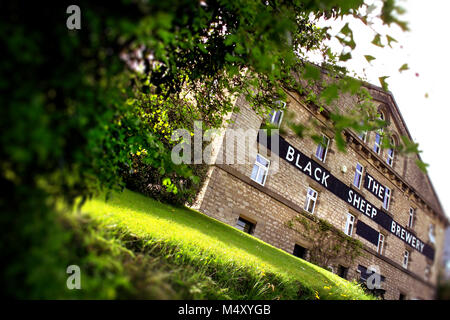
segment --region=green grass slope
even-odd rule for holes
[[[165,261],[179,267],[183,270],[187,268],[202,278],[207,278],[211,281],[213,289],[224,293],[211,296],[212,298],[251,299],[372,299],[357,285],[341,278],[326,270],[295,257],[256,238],[198,212],[184,207],[174,207],[133,192],[126,190],[122,193],[115,193],[105,202],[103,198],[90,200],[82,206],[82,211],[91,217],[104,228],[120,230],[122,235],[127,233],[129,248],[154,255],[164,256]],[[193,282],[185,285],[193,286]],[[177,285],[182,285],[179,280]]]

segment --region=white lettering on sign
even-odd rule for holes
[[[317,165],[313,165],[312,161],[308,161],[304,168],[300,164],[301,156],[300,152],[296,154],[295,150],[292,146],[288,146],[285,158],[288,161],[292,163],[295,161],[294,165],[312,178],[313,178],[320,183],[326,187],[328,187],[328,183],[327,179],[331,176],[323,171],[322,167],[317,167]]]
[[[391,226],[391,232],[414,248],[421,252],[423,252],[423,251],[425,244],[414,236],[414,235],[407,230],[405,229],[394,221],[392,221]]]
[[[287,153],[285,158],[290,162],[294,159],[294,155],[295,151],[293,147],[289,145]],[[298,158],[297,159],[298,161]]]
[[[306,166],[304,170],[304,172],[308,171],[309,172],[309,176],[310,176],[312,175],[311,170],[311,161],[309,161]]]
[[[314,176],[316,180],[320,182],[320,178],[317,173],[319,172],[319,176],[321,172],[321,169],[320,168],[316,168],[314,171]]]
[[[300,155],[301,154],[297,154],[296,163],[295,162],[296,167],[298,167],[301,171],[302,167],[299,165]]]
[[[326,185],[324,186],[328,187],[327,180],[328,179],[330,175],[329,175],[325,173],[324,173],[322,177],[322,182],[321,180],[322,185]]]
[[[378,209],[355,190],[350,188],[329,173],[319,164],[302,153],[286,142],[283,138],[279,137],[280,138],[285,159],[299,170],[325,187],[338,197],[343,200],[359,211],[373,220],[381,226],[386,229],[406,243],[431,259],[434,259],[434,249],[428,246],[407,229],[404,228],[396,222],[384,212]],[[383,200],[387,188],[366,172],[364,183],[364,187],[381,200]],[[328,185],[328,179],[332,181]],[[278,153],[282,157],[281,153]]]
[[[386,189],[387,188],[377,181],[370,175],[367,172],[366,174],[366,182],[365,187],[373,194],[377,196],[380,200],[384,200],[385,193]]]
[[[356,208],[361,212],[370,217],[373,219],[377,214],[377,209],[374,207],[368,202],[363,198],[361,197],[352,190],[350,189],[348,192],[348,197],[347,202],[351,204],[352,206]]]

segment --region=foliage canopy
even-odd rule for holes
[[[336,63],[351,58],[349,52],[334,55],[324,41],[330,37],[326,29],[318,29],[314,23],[322,17],[327,19],[351,15],[366,23],[370,7],[361,0],[252,1],[236,0],[171,0],[163,1],[124,0],[112,2],[78,1],[81,12],[81,30],[68,30],[66,26],[66,9],[71,3],[64,1],[48,4],[21,1],[1,2],[0,39],[3,45],[3,58],[0,62],[0,89],[1,165],[0,184],[4,192],[1,200],[2,252],[9,263],[5,291],[10,294],[22,296],[50,283],[34,275],[44,271],[51,277],[52,261],[41,254],[29,255],[36,247],[46,251],[45,256],[59,256],[63,251],[64,237],[54,230],[56,200],[70,203],[79,196],[90,196],[101,189],[124,188],[124,176],[141,166],[155,170],[154,180],[164,191],[179,194],[182,200],[188,200],[200,179],[190,166],[173,164],[170,157],[170,133],[178,127],[192,130],[193,120],[203,120],[208,127],[220,127],[224,114],[234,110],[233,97],[243,94],[258,113],[265,114],[275,101],[284,97],[283,88],[294,88],[308,95],[295,81],[299,75],[308,81],[320,81],[320,71],[303,60],[301,55],[316,49],[321,50],[326,58],[325,68],[332,74],[338,75],[342,81],[325,89],[320,97],[308,96],[316,103],[333,103],[340,90],[360,91],[360,82],[349,78]],[[386,24],[397,24],[406,30],[406,24],[397,18],[402,12],[394,0],[384,0],[376,17]],[[363,125],[336,112],[332,121],[339,135],[347,127],[363,130],[380,127],[381,123],[366,121]],[[351,50],[356,46],[351,29],[346,25],[337,38]],[[379,44],[381,34],[372,41]],[[405,150],[418,151],[409,145]]]

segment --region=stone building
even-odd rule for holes
[[[346,153],[337,150],[332,131],[328,130],[330,120],[326,109],[319,113],[317,106],[305,103],[301,96],[295,92],[288,92],[283,111],[270,113],[270,121],[283,127],[283,114],[289,110],[295,114],[295,120],[304,123],[310,123],[314,119],[323,125],[323,144],[316,143],[310,138],[301,139],[289,130],[279,136],[278,144],[275,149],[276,134],[266,139],[257,131],[266,120],[251,109],[243,97],[236,100],[241,111],[230,115],[232,122],[213,140],[214,152],[208,176],[193,207],[208,215],[251,234],[258,238],[287,252],[307,260],[314,241],[291,226],[296,217],[303,217],[311,221],[324,220],[333,226],[337,233],[342,232],[362,243],[361,254],[352,260],[340,257],[331,262],[328,268],[346,279],[366,281],[369,275],[377,273],[381,282],[374,289],[374,293],[380,294],[386,299],[431,299],[435,297],[438,265],[443,253],[444,232],[448,222],[429,178],[415,165],[415,158],[396,154],[392,149],[382,149],[377,131],[359,135],[349,129],[343,133],[349,145]],[[377,104],[380,117],[386,120],[396,143],[402,135],[411,137],[392,94],[370,84],[365,85]],[[343,109],[355,104],[355,97],[343,94],[339,102]],[[236,153],[243,150],[251,150],[242,154],[242,161],[236,161]],[[237,142],[230,144],[224,143],[233,139]],[[227,155],[231,155],[231,161],[227,161]]]

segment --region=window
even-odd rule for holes
[[[295,244],[294,248],[293,255],[302,259],[304,259],[306,256],[306,252],[307,252],[306,248],[303,247],[297,244]]]
[[[415,212],[414,208],[410,208],[409,210],[409,214],[408,227],[412,228],[414,223],[414,220]]]
[[[337,275],[341,277],[342,278],[347,279],[348,272],[348,268],[345,267],[341,265],[340,266],[339,264],[338,269]]]
[[[434,244],[435,242],[435,226],[432,224],[430,224],[429,229],[429,238],[430,242]]]
[[[377,248],[377,252],[382,255],[383,253],[385,238],[385,236],[383,234],[379,233],[378,244]]]
[[[394,151],[391,147],[389,150],[388,148],[387,159],[387,164],[391,166],[393,165],[394,155]]]
[[[371,275],[374,274],[379,274],[381,282],[383,283],[386,280],[385,276],[384,276],[377,272],[377,270],[369,266],[369,268],[367,268],[361,265],[358,265],[357,272],[360,273],[360,282],[366,283],[366,282]]]
[[[387,150],[387,157],[386,161],[389,166],[392,166],[394,161],[394,141],[395,140],[391,139],[391,143],[392,147]]]
[[[276,104],[280,107],[277,109],[272,109],[269,114],[268,119],[267,119],[269,123],[275,125],[273,126],[279,127],[281,123],[284,112],[284,111],[280,109],[284,109],[286,105],[286,103],[282,101],[277,101]]]
[[[387,210],[389,210],[389,208],[391,197],[391,190],[387,187],[385,187],[385,194],[383,204],[383,208]]]
[[[282,110],[278,110],[272,109],[269,115],[268,119],[269,123],[273,124],[274,126],[279,127],[281,123],[283,115],[283,111]]]
[[[363,166],[358,163],[357,162],[355,173],[353,184],[359,189],[360,188],[363,175]]]
[[[366,142],[367,138],[367,131],[362,131],[364,132],[362,132],[357,136],[364,142]]]
[[[309,187],[307,193],[305,205],[304,209],[310,213],[314,213],[316,203],[318,195],[318,192],[315,190]]]
[[[378,154],[380,153],[381,147],[381,135],[383,131],[382,129],[378,129],[376,133],[374,145],[373,150]],[[379,115],[379,120],[384,120],[384,115],[385,114],[381,113]]]
[[[347,219],[345,229],[345,234],[349,236],[353,235],[352,234],[355,221],[355,217],[352,215],[353,214],[347,213]]]
[[[425,269],[425,277],[427,280],[430,279],[431,275],[431,265],[429,264],[428,263]]]
[[[408,268],[409,260],[409,254],[410,254],[408,250],[405,250],[403,258],[403,266],[406,270]]]
[[[257,154],[257,155],[251,176],[251,179],[260,184],[264,186],[268,172],[270,163],[271,162],[259,154]]]
[[[236,224],[236,228],[240,230],[249,234],[252,234],[254,230],[255,224],[250,222],[247,220],[241,217],[239,217]]]
[[[376,132],[375,140],[373,150],[378,154],[380,153],[381,147],[381,130],[380,130]]]
[[[320,160],[323,162],[325,162],[325,160],[329,143],[329,138],[324,135],[323,134],[323,138],[322,143],[320,143],[318,144],[315,156]]]

